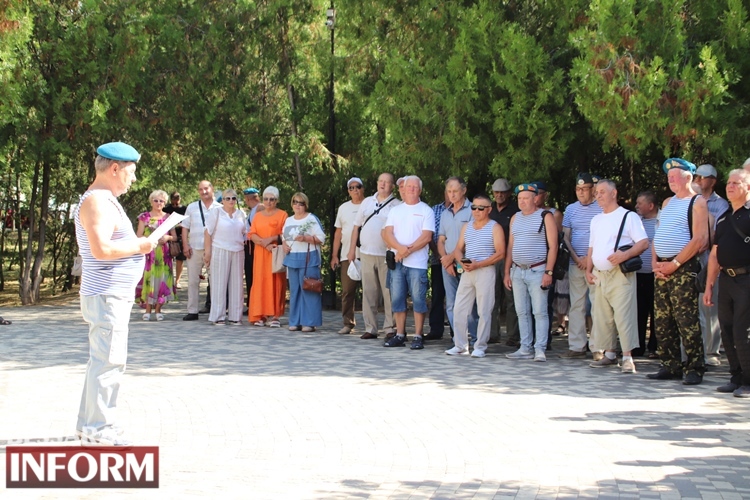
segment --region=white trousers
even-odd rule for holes
[[[244,249],[235,252],[217,248],[212,248],[210,267],[211,271],[211,307],[208,321],[214,322],[226,319],[230,321],[240,321],[243,307],[243,299]],[[228,308],[226,302],[227,296],[229,301]]]
[[[191,257],[187,259],[188,285],[188,299],[187,312],[191,314],[198,314],[199,309],[200,276],[203,265],[203,258],[204,250],[198,250],[194,249]]]

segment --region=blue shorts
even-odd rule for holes
[[[406,301],[408,295],[411,295],[413,303],[413,309],[415,313],[427,313],[428,311],[426,300],[426,296],[428,285],[427,269],[412,268],[404,266],[399,262],[394,270],[389,271],[390,279],[390,288],[392,312],[397,313],[406,312],[407,308]]]

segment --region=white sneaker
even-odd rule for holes
[[[721,362],[718,356],[714,355],[708,355],[710,356],[706,356],[705,363],[708,366],[720,366]]]
[[[528,348],[521,347],[516,352],[506,354],[506,357],[510,359],[532,359],[534,356]]]
[[[471,357],[478,358],[484,358],[486,355],[485,351],[480,349],[476,349],[472,352]]]
[[[546,362],[546,355],[543,349],[536,349],[535,354],[533,360],[536,362]]]
[[[113,429],[106,429],[108,430],[100,431],[93,435],[82,435],[81,442],[83,446],[108,446],[129,447],[133,445],[132,441],[129,440],[120,435]]]
[[[469,356],[469,351],[466,349],[461,349],[455,346],[450,349],[444,351],[446,355],[459,356]]]
[[[636,373],[636,369],[634,363],[632,359],[627,359],[629,360],[623,360],[621,364],[621,372],[624,373]]]

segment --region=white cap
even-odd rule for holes
[[[718,177],[716,169],[712,165],[708,164],[704,164],[699,166],[696,170],[695,175],[703,177],[712,177],[716,178]]]
[[[500,178],[495,180],[492,186],[492,191],[504,192],[512,190],[510,183],[504,178]]]
[[[405,181],[405,177],[401,177],[396,181],[396,185],[399,186]]]
[[[364,184],[362,180],[358,177],[351,177],[347,182],[347,189],[352,182],[357,182],[361,185],[363,185]]]

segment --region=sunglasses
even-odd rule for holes
[[[299,205],[304,206],[307,204],[303,201],[299,200],[293,200],[292,203],[294,205]]]
[[[278,200],[275,198],[271,198],[265,197],[264,196],[263,201],[274,202]]]
[[[363,186],[361,185],[351,185],[353,186],[349,186],[348,189],[349,191],[362,189]]]
[[[475,205],[472,204],[471,206],[471,210],[483,211],[491,208],[491,206]]]
[[[222,199],[227,200],[236,201],[237,199],[237,197],[226,197]]]

